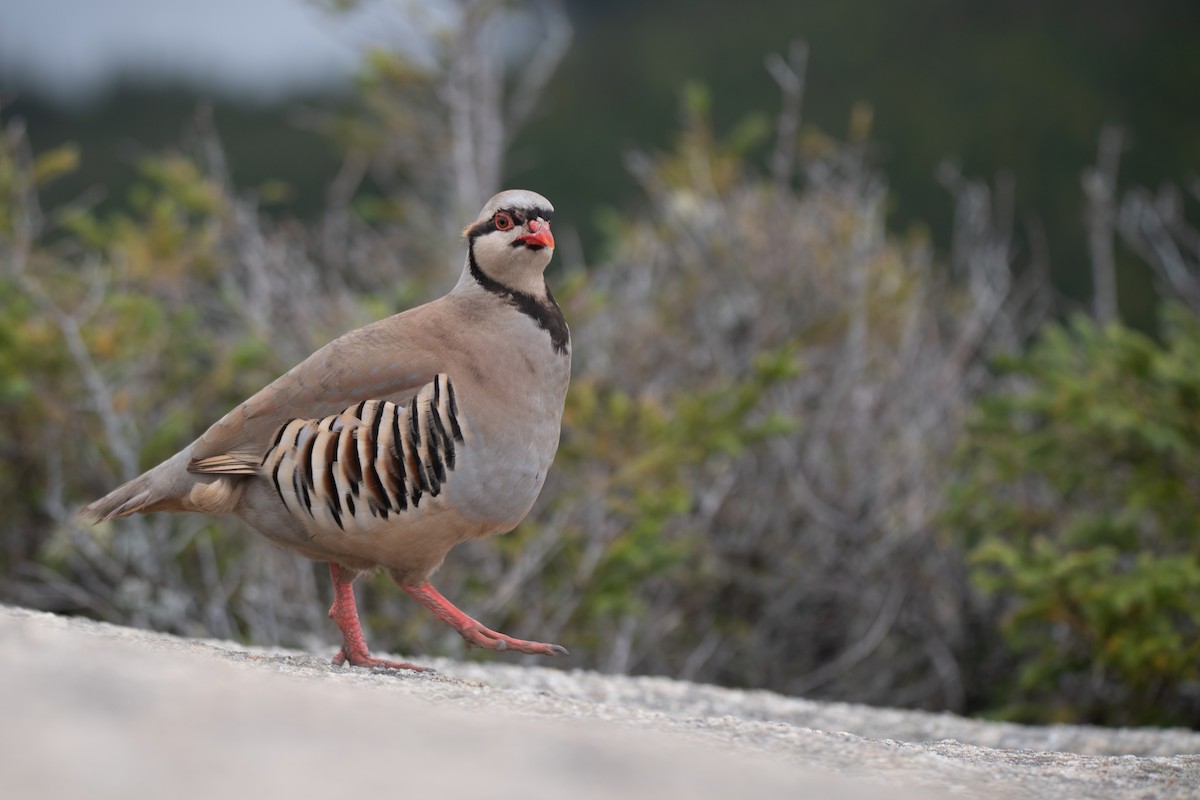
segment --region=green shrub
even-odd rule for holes
[[[1169,313],[1163,343],[1117,325],[1101,329],[1085,319],[1048,329],[1027,355],[1000,366],[1012,379],[1009,387],[980,402],[961,455],[965,470],[952,492],[948,523],[969,546],[973,576],[999,612],[1011,675],[995,684],[990,703],[1004,715],[1030,719],[1075,720],[1115,724],[1200,724],[1200,525],[1200,318],[1176,308]]]

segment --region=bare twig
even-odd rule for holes
[[[778,191],[789,186],[795,172],[797,138],[800,122],[809,49],[805,41],[793,41],[789,47],[787,60],[773,53],[766,56],[766,67],[780,87],[783,97],[783,107],[777,119],[775,146],[770,159],[770,170]]]
[[[1115,125],[1106,125],[1101,132],[1098,146],[1097,165],[1084,171],[1082,184],[1087,204],[1086,214],[1089,252],[1091,257],[1094,297],[1093,301],[1094,317],[1103,325],[1117,320],[1118,314],[1115,263],[1113,249],[1113,236],[1117,218],[1117,175],[1123,139],[1123,131]]]

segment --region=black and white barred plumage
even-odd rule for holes
[[[426,495],[437,497],[456,465],[459,448],[467,440],[459,417],[454,389],[448,376],[440,373],[404,406],[389,401],[366,400],[323,419],[291,419],[280,428],[261,463],[261,470],[270,476],[278,496],[292,514],[326,521],[344,530],[368,525],[372,518],[387,520],[389,515],[417,507]]]

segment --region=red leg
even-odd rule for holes
[[[427,582],[417,586],[401,586],[405,591],[440,618],[458,631],[469,644],[493,650],[513,650],[524,653],[542,655],[567,655],[568,651],[561,645],[532,642],[513,638],[489,629],[457,608]]]
[[[329,566],[333,589],[334,599],[328,615],[337,624],[343,635],[343,646],[331,661],[336,667],[348,662],[354,666],[425,671],[429,668],[405,662],[399,662],[376,658],[369,654],[358,616],[351,578],[347,579],[344,568],[331,562]]]

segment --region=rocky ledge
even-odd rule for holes
[[[10,797],[75,798],[266,796],[294,798],[434,794],[454,798],[702,798],[769,797],[1190,798],[1200,797],[1200,733],[1190,731],[997,724],[937,714],[808,701],[764,692],[739,691],[656,678],[632,678],[513,665],[503,653],[483,664],[423,659],[440,672],[394,674],[330,667],[324,655],[181,638],[0,605],[0,782]]]

